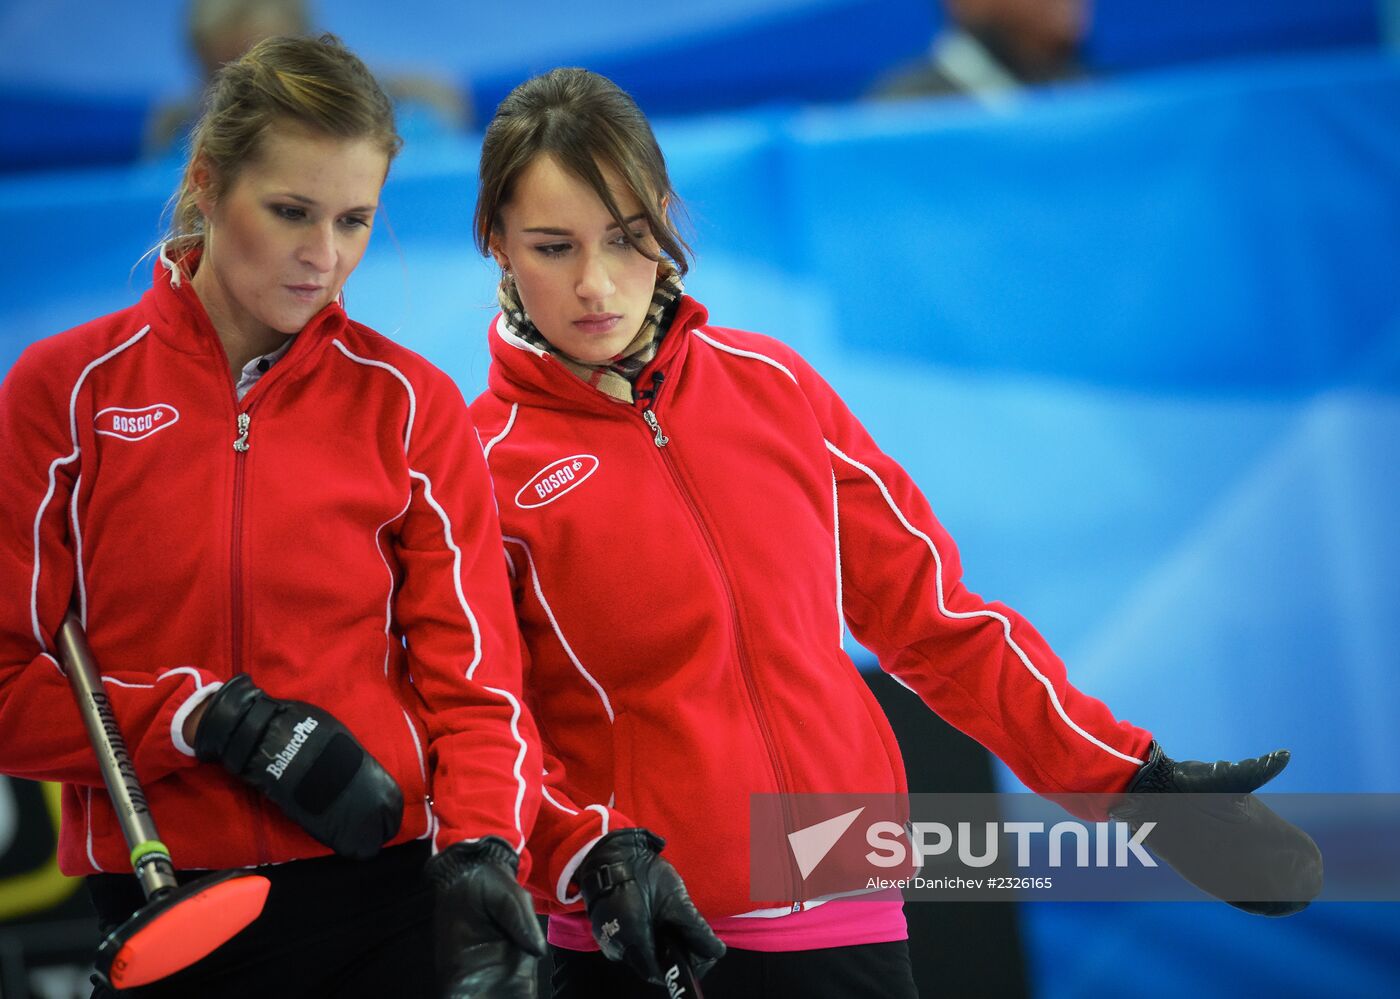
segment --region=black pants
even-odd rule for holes
[[[134,999],[216,999],[220,997],[255,999],[333,997],[337,999],[434,996],[431,888],[421,874],[430,848],[425,841],[389,848],[367,863],[326,857],[257,869],[272,882],[262,916],[228,943],[188,969],[147,986],[118,993],[98,986],[92,999],[130,996]],[[90,876],[87,880],[103,936],[145,903],[134,875]],[[181,882],[194,879],[204,872],[180,872]]]
[[[918,999],[906,941],[789,952],[761,952],[731,948],[700,982],[706,999]],[[600,952],[579,952],[550,947],[554,962],[553,999],[667,999],[666,988],[643,982],[624,965],[607,960]]]

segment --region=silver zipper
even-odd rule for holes
[[[657,447],[665,447],[669,442],[670,438],[664,434],[657,418],[651,410],[647,408],[642,414],[645,421],[654,433],[654,442]]]
[[[248,442],[251,417],[247,412],[238,414],[237,421],[237,427],[240,435],[233,443],[233,449],[239,453],[244,453],[248,451],[250,446]]]

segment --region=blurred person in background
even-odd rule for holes
[[[1382,42],[1392,49],[1400,49],[1400,0],[1378,0],[1378,14]]]
[[[1042,793],[1213,790],[1247,794],[1284,768],[1287,752],[1234,764],[1174,763],[1148,733],[1071,686],[1063,664],[1027,620],[963,587],[958,552],[914,482],[873,440],[828,384],[792,348],[767,336],[711,325],[705,307],[684,293],[690,254],[673,221],[680,207],[650,125],[631,98],[607,79],[582,69],[559,69],[521,84],[500,105],[483,138],[474,238],[500,267],[499,314],[491,324],[489,389],[471,404],[493,475],[525,653],[527,700],[539,725],[547,769],[540,814],[530,841],[532,888],[548,909],[556,997],[660,997],[664,946],[688,950],[711,999],[775,995],[838,999],[914,996],[903,904],[897,889],[851,904],[753,896],[750,886],[750,807],[753,794],[861,793],[898,796],[907,790],[903,762],[888,722],[842,646],[843,624],[932,709],[998,754],[1029,787]]]
[[[964,95],[992,105],[1002,103],[1027,86],[1077,78],[1083,74],[1077,56],[1090,24],[1092,0],[942,0],[947,22],[932,42],[925,58],[897,68],[875,86],[872,97],[892,99],[934,96]]]
[[[199,101],[220,68],[238,58],[261,40],[274,37],[305,37],[312,31],[306,0],[190,0],[186,10],[186,39],[199,68],[199,89],[195,94],[156,108],[148,123],[144,146],[148,155],[165,155],[184,141],[200,114]]]
[[[147,157],[159,157],[177,153],[200,115],[199,99],[220,67],[238,58],[260,40],[273,37],[304,37],[314,33],[312,11],[307,0],[190,0],[187,8],[185,34],[200,75],[199,92],[154,108],[149,120],[142,146]],[[401,129],[414,136],[463,130],[470,124],[470,106],[464,89],[424,75],[395,75],[380,78],[381,85],[398,107]]]
[[[267,39],[215,73],[149,290],[136,305],[28,346],[0,389],[0,772],[63,784],[60,867],[86,879],[104,935],[144,905],[94,754],[52,644],[70,605],[83,621],[144,791],[184,881],[208,869],[255,868],[272,883],[263,916],[231,942],[184,972],[128,994],[152,996],[435,995],[434,948],[449,995],[530,996],[544,941],[517,871],[538,800],[539,748],[521,701],[518,643],[487,469],[467,408],[454,382],[423,359],[346,317],[341,292],[366,250],[389,165],[401,146],[390,101],[358,58],[331,36]]]

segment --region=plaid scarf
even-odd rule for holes
[[[652,301],[637,333],[623,350],[607,361],[595,364],[580,361],[552,346],[526,314],[512,276],[503,275],[498,290],[498,299],[509,332],[526,342],[553,355],[572,373],[609,396],[630,404],[635,400],[634,382],[645,366],[655,357],[684,289],[679,274],[669,262],[662,260]]]

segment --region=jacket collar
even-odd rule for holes
[[[491,392],[508,403],[524,403],[562,409],[629,405],[603,393],[570,372],[551,354],[511,333],[499,312],[490,324],[489,345],[492,360],[487,382]],[[656,356],[638,376],[637,383],[645,382],[652,370],[664,367],[669,382],[673,383],[680,373],[688,347],[691,331],[707,323],[708,313],[704,306],[686,294],[677,303],[675,315]]]
[[[223,358],[223,349],[212,323],[190,280],[198,267],[202,250],[197,248],[172,256],[167,252],[170,244],[162,244],[154,268],[153,282],[148,297],[158,322],[153,325],[153,331],[175,347],[190,353],[208,353],[214,350]],[[298,341],[321,342],[344,331],[349,323],[340,296],[313,316],[298,335]]]

